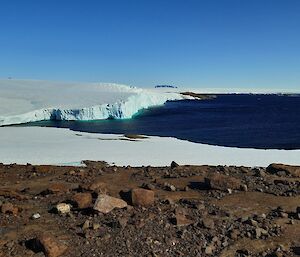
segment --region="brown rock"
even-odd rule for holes
[[[212,255],[214,250],[214,248],[211,244],[210,246],[207,246],[204,250],[205,254],[210,255]]]
[[[53,194],[60,194],[65,193],[69,191],[69,187],[67,186],[65,185],[67,184],[61,183],[54,183],[52,184],[48,187],[47,192]]]
[[[95,230],[96,230],[100,228],[102,226],[98,223],[93,223],[92,227],[94,231]]]
[[[120,217],[119,219],[118,217],[117,223],[118,221],[118,225],[122,228],[125,228],[128,222],[128,218],[126,217]]]
[[[300,166],[293,166],[282,164],[278,164],[272,163],[274,164],[269,165],[266,170],[268,173],[280,175],[291,175],[296,177],[300,177]]]
[[[208,229],[213,229],[214,227],[214,221],[212,219],[208,218],[204,218],[202,221],[203,226]]]
[[[233,229],[232,232],[231,230],[229,235],[231,239],[236,240],[237,240],[240,233],[239,232],[237,229]]]
[[[10,189],[0,189],[0,196],[2,196],[8,198],[14,198],[18,200],[24,200],[28,199],[28,197],[14,190]]]
[[[128,204],[124,201],[120,199],[103,194],[99,194],[97,199],[94,205],[93,209],[102,213],[108,213],[111,211],[115,208],[125,208],[127,205]]]
[[[63,255],[66,251],[68,248],[65,244],[61,242],[56,238],[50,235],[43,234],[36,239],[38,243],[42,246],[42,250],[47,257],[54,257],[63,256]]]
[[[90,207],[92,203],[92,195],[89,193],[78,193],[73,196],[73,200],[76,204],[78,208],[82,209]]]
[[[154,204],[154,191],[140,188],[136,188],[131,190],[131,203],[135,206],[149,206]]]
[[[5,203],[3,204],[2,204],[1,208],[1,212],[4,214],[12,214],[16,216],[17,215],[19,211],[18,207],[15,207],[13,204],[9,203]]]
[[[280,212],[279,215],[281,218],[288,218],[289,217],[288,213],[284,212]]]
[[[178,226],[186,226],[190,225],[194,223],[194,221],[186,217],[187,216],[181,213],[177,213],[176,215],[175,213],[175,218],[173,219],[173,223]]]
[[[177,208],[175,211],[175,218],[173,219],[173,223],[178,226],[187,226],[194,223],[195,222],[191,219],[187,217],[186,210],[183,208]]]
[[[174,214],[180,214],[187,215],[188,212],[186,208],[181,207],[177,207],[174,212],[176,213]]]
[[[89,220],[86,220],[83,225],[82,228],[84,230],[88,230],[86,229],[90,228],[91,225]]]
[[[214,174],[209,177],[206,177],[205,179],[205,183],[209,188],[218,190],[227,191],[227,189],[240,189],[241,185],[241,181],[239,179],[232,177],[220,174]]]
[[[107,184],[99,180],[98,180],[94,182],[87,188],[90,190],[95,192],[96,193],[106,194],[107,192]]]

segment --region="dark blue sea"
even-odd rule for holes
[[[76,131],[91,132],[126,134],[138,134],[173,137],[194,142],[215,145],[235,147],[247,147],[265,149],[300,149],[300,95],[263,95],[234,94],[230,95],[219,95],[214,99],[197,101],[197,100],[174,101],[168,102],[163,106],[156,107],[140,111],[133,119],[123,120],[79,121],[47,121],[27,124],[31,126],[45,126],[69,128]]]

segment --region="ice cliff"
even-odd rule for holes
[[[118,119],[130,118],[140,110],[146,108],[153,106],[162,105],[169,100],[180,100],[188,97],[175,92],[168,92],[136,88],[123,85],[104,83],[66,83],[42,81],[24,80],[0,80],[0,126],[46,120],[92,120],[113,118]]]

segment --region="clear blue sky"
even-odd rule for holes
[[[0,77],[27,78],[72,81],[98,81],[123,83],[140,86],[150,86],[163,83],[194,87],[239,87],[268,88],[300,88],[300,0],[105,0],[0,0]]]

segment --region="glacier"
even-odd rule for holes
[[[109,83],[72,83],[31,80],[2,79],[0,82],[0,126],[25,123],[46,120],[96,120],[112,118],[115,119],[126,119],[130,118],[140,110],[154,106],[162,105],[167,101],[174,100],[191,99],[191,96],[184,96],[177,92],[138,88],[124,85]]]

